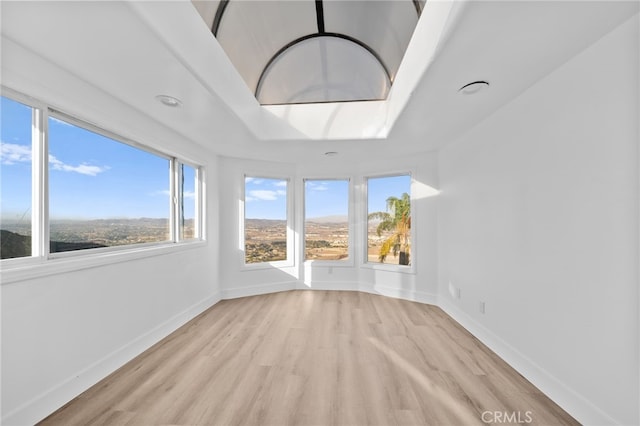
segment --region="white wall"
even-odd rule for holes
[[[220,299],[218,264],[218,202],[217,157],[153,120],[38,57],[3,40],[3,85],[54,105],[63,111],[135,141],[198,163],[205,167],[209,241],[188,247],[156,249],[152,255],[137,253],[133,256],[111,253],[104,260],[85,258],[51,260],[22,274],[3,270],[0,290],[2,331],[1,424],[34,424]]]
[[[11,283],[2,285],[2,424],[31,424],[40,420],[214,303],[219,299],[216,284],[215,254],[211,246],[206,246],[169,254]]]
[[[194,143],[39,58],[3,41],[3,84],[53,104],[60,109],[142,143],[201,162],[207,167],[208,244],[186,250],[7,283],[0,287],[2,314],[2,423],[11,424],[34,423],[222,297],[231,297],[292,288],[358,289],[432,303],[436,301],[583,423],[640,423],[638,412],[638,235],[638,20],[618,29],[536,85],[437,155],[433,153],[355,164],[319,156],[297,165],[216,157]],[[351,177],[355,183],[354,264],[330,270],[313,264],[310,278],[299,258],[290,269],[243,270],[238,229],[243,173],[289,176],[294,184],[295,231],[301,232],[302,178]],[[364,207],[362,187],[364,176],[411,171],[415,179],[413,211],[415,272],[403,273],[362,266]],[[451,298],[448,282],[461,289],[461,300]],[[477,302],[486,301],[486,315],[479,314]],[[397,155],[388,141],[390,155]]]
[[[294,164],[241,160],[229,158],[221,158],[220,179],[222,183],[220,220],[224,225],[220,232],[221,244],[220,262],[225,266],[221,271],[221,282],[223,289],[223,297],[236,297],[273,291],[301,288],[348,290],[359,290],[433,303],[437,292],[437,226],[436,219],[437,183],[436,156],[432,154],[423,154],[411,159],[390,159],[385,162],[365,162],[358,164],[346,163],[337,158],[309,158],[307,163]],[[353,259],[342,266],[329,267],[321,262],[304,263],[300,261],[301,250],[295,248],[296,256],[293,266],[279,269],[273,268],[256,269],[243,267],[242,239],[239,233],[241,217],[241,204],[245,173],[256,176],[289,178],[292,185],[294,220],[294,230],[297,234],[294,244],[296,248],[301,246],[303,231],[303,178],[349,178],[353,183],[351,241],[353,248]],[[366,221],[364,190],[364,177],[405,172],[411,172],[414,179],[412,213],[416,244],[412,247],[415,270],[409,273],[386,270],[363,264]]]
[[[584,424],[639,424],[639,311],[638,282],[639,190],[638,163],[639,35],[637,15],[556,70],[440,153],[439,259],[439,304]],[[449,284],[461,290],[461,299],[453,297]],[[480,314],[478,304],[486,301],[486,314]]]

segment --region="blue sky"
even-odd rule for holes
[[[53,219],[136,218],[140,217],[169,218],[169,160],[126,145],[51,117],[49,123],[49,194],[50,216]],[[2,220],[11,220],[30,215],[31,191],[31,108],[2,97],[1,112],[1,152],[0,165]],[[194,207],[194,174],[192,168],[187,168],[185,183],[185,217],[193,217]]]
[[[346,219],[348,215],[349,184],[349,180],[305,180],[305,215],[307,219],[318,218],[329,216],[344,216]]]
[[[400,198],[403,193],[407,193],[410,194],[410,189],[411,179],[410,175],[399,175],[397,176],[393,176],[374,178],[369,178],[367,183],[368,209],[368,213],[379,211],[386,211],[386,199],[390,196],[394,196]]]
[[[1,98],[0,111],[1,120],[0,125],[1,158],[0,163],[0,205],[2,209],[2,220],[9,219],[22,222],[30,222],[31,206],[31,109],[23,105]]]
[[[245,217],[255,219],[265,219],[278,220],[286,218],[286,199],[288,180],[284,179],[276,179],[257,177],[245,177]]]
[[[283,220],[286,216],[286,188],[287,180],[281,179],[271,179],[255,177],[246,177],[245,182],[245,218],[277,219]],[[315,218],[329,216],[348,216],[348,180],[305,180],[305,190],[306,218]],[[368,204],[369,212],[376,211],[386,211],[386,199],[391,195],[399,197],[405,192],[410,193],[410,183],[411,179],[409,175],[368,179],[369,195]]]

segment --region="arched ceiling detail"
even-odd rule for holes
[[[424,6],[424,0],[308,0],[286,1],[232,0],[222,0],[211,3],[207,8],[199,8],[199,12],[251,91],[262,104],[316,103],[348,101],[384,100],[387,96]],[[286,61],[290,68],[290,86],[298,83],[299,87],[281,87],[283,95],[263,99],[259,96],[264,90],[264,78],[269,72],[271,66],[290,53],[292,48],[304,41],[317,37],[336,37],[352,43],[356,48],[365,50],[368,54],[356,53],[342,57],[340,62],[334,61],[330,65],[328,58],[337,58],[339,54],[325,51],[340,45],[332,42],[322,44],[323,48],[312,50],[318,58],[310,58],[311,50],[301,57],[309,59],[306,63]],[[388,77],[388,84],[379,84],[376,79],[368,78],[373,82],[371,88],[358,90],[348,88],[349,82],[343,78],[349,70],[368,73],[377,73],[380,66]],[[310,93],[304,85],[316,87],[323,84],[329,89],[311,98],[305,97],[303,101],[288,98],[284,93]],[[370,65],[369,54],[379,62],[372,71],[363,71]],[[301,75],[315,75],[315,79],[298,78]],[[312,66],[320,66],[322,73],[308,67]],[[342,76],[344,81],[336,85],[337,76]],[[337,90],[338,86],[346,88],[344,92]],[[275,93],[277,88],[272,88],[269,93]]]

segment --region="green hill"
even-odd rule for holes
[[[0,259],[23,257],[31,255],[31,237],[8,231],[9,230],[0,230]],[[89,242],[70,242],[50,241],[50,253],[78,250],[92,248],[106,247],[105,245]]]
[[[31,253],[31,237],[22,235],[5,230],[0,230],[0,258],[3,259],[29,256]]]

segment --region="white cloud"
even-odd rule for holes
[[[21,162],[31,162],[32,156],[31,151],[31,147],[23,145],[8,143],[0,143],[0,160],[1,164],[10,165]]]
[[[23,145],[2,142],[0,145],[0,162],[5,165],[11,165],[22,162],[31,162],[32,158],[32,154],[31,147]],[[75,166],[67,164],[58,159],[54,155],[49,155],[49,164],[51,169],[68,172],[73,172],[90,176],[94,176],[109,169],[107,166],[94,166],[83,163]]]
[[[284,181],[279,181],[275,183],[274,182],[274,186],[279,187],[286,187],[288,183],[286,180]]]
[[[329,189],[329,188],[325,182],[318,182],[318,183],[307,181],[308,188],[313,191],[325,191]]]
[[[82,164],[75,166],[70,165],[63,162],[59,160],[53,155],[49,155],[49,159],[50,169],[68,172],[73,172],[85,175],[91,176],[95,176],[109,169],[109,167],[103,166],[94,166],[86,164]]]
[[[190,199],[195,199],[195,192],[193,191],[184,191],[183,194],[183,198]]]
[[[265,182],[264,181],[264,180],[259,178],[249,177],[245,177],[245,183],[251,183],[255,185],[259,185]]]
[[[286,191],[278,190],[279,191],[267,190],[248,190],[248,196],[245,197],[245,201],[248,202],[257,200],[268,201],[272,201],[277,200],[279,196],[286,194]]]

